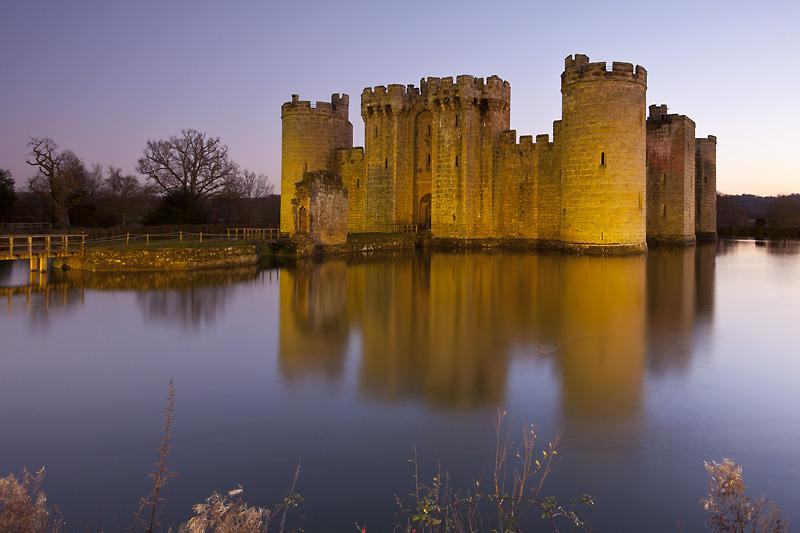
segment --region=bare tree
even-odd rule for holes
[[[192,129],[182,130],[180,135],[164,140],[148,140],[142,156],[138,161],[137,170],[141,173],[147,175],[164,194],[187,194],[200,198],[208,197],[224,189],[230,181],[238,177],[239,167],[229,158],[227,146],[220,143],[219,137],[207,137],[205,133]]]
[[[143,185],[136,176],[129,174],[123,174],[121,168],[109,166],[106,178],[103,183],[103,195],[108,206],[119,216],[119,220],[122,226],[127,226],[136,215],[144,212],[154,193],[151,187]]]
[[[769,210],[766,217],[770,226],[778,228],[795,228],[800,227],[800,195],[795,194],[791,195],[780,195],[773,199]]]
[[[28,144],[31,149],[27,160],[28,164],[37,168],[37,173],[29,180],[29,188],[47,199],[50,203],[54,220],[61,227],[66,228],[70,226],[69,213],[70,201],[75,192],[79,188],[85,169],[79,158],[72,152],[68,150],[59,153],[58,146],[52,138],[32,138]]]
[[[235,198],[244,198],[248,199],[257,198],[263,198],[274,194],[274,185],[268,182],[268,176],[249,170],[243,170],[237,177],[231,180],[225,190],[226,194]]]

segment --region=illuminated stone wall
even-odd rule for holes
[[[695,242],[695,123],[684,115],[668,114],[666,105],[651,105],[647,124],[647,235],[649,244],[689,244]]]
[[[343,244],[347,241],[348,221],[348,194],[339,175],[330,171],[322,170],[306,173],[302,181],[296,184],[296,192],[293,201],[293,208],[298,214],[298,223],[294,229],[296,233],[307,233],[314,245],[336,245]]]
[[[561,79],[562,95],[562,127],[563,145],[561,153],[562,207],[560,238],[566,245],[580,249],[615,247],[642,250],[646,248],[646,169],[645,100],[647,74],[644,68],[627,63],[614,62],[610,71],[605,62],[591,63],[585,54],[567,57]]]
[[[281,109],[282,127],[281,213],[281,231],[291,234],[295,232],[295,214],[292,210],[292,200],[295,195],[295,184],[301,181],[305,172],[331,169],[334,162],[334,150],[341,148],[352,148],[352,124],[348,121],[349,109],[349,96],[342,94],[333,94],[330,102],[317,102],[313,107],[310,101],[300,101],[298,95],[293,95],[291,101],[283,104]]]
[[[348,193],[347,232],[358,233],[365,231],[365,211],[366,189],[364,181],[364,148],[358,147],[349,149],[341,149],[337,151],[337,162],[335,170],[341,178],[344,186]]]
[[[203,245],[167,246],[155,246],[148,248],[140,245],[128,247],[87,248],[84,254],[67,257],[56,262],[57,266],[65,265],[70,269],[100,272],[107,271],[147,271],[170,270],[194,270],[210,268],[253,265],[257,264],[258,256],[255,245],[242,245],[210,244]]]
[[[352,149],[352,129],[342,106],[348,96],[335,94],[331,104],[293,101],[284,105],[282,229],[292,232],[294,224],[284,220],[294,215],[289,205],[304,171],[328,169],[340,175],[348,192],[348,233],[396,232],[408,224],[429,225],[434,241],[473,241],[484,244],[515,240],[578,251],[639,252],[646,249],[649,219],[653,238],[693,243],[693,226],[713,232],[715,201],[715,156],[709,148],[697,147],[697,165],[706,165],[696,181],[705,180],[694,204],[694,166],[692,161],[694,122],[678,114],[646,130],[645,107],[647,71],[629,63],[591,63],[586,55],[567,56],[561,77],[562,118],[553,123],[553,135],[519,136],[510,129],[510,84],[498,77],[479,78],[468,76],[421,79],[419,86],[394,84],[367,88],[362,92],[361,111],[365,126],[365,149]],[[700,203],[708,215],[699,215]],[[648,172],[648,153],[653,164]]]
[[[717,140],[715,136],[708,136],[708,138],[696,138],[696,228],[698,240],[708,241],[716,239],[716,150]]]

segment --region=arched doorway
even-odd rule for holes
[[[420,229],[431,229],[431,194],[425,194],[420,200],[419,210],[420,222]]]
[[[298,233],[307,233],[309,230],[308,212],[305,206],[300,206],[298,213]]]

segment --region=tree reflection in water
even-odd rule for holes
[[[65,272],[53,270],[47,276],[33,275],[27,285],[0,288],[7,300],[7,309],[9,313],[23,308],[36,327],[47,327],[51,318],[57,314],[83,303],[87,293],[93,291],[133,291],[146,319],[157,322],[175,323],[186,329],[195,329],[211,323],[224,312],[225,304],[232,295],[232,286],[238,283],[257,280],[258,272],[254,266],[232,269],[220,269],[184,272],[102,272],[98,273],[74,271]]]

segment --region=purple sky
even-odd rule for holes
[[[280,105],[296,92],[304,99],[327,100],[332,92],[350,93],[356,146],[363,144],[363,125],[360,118],[360,92],[366,85],[418,83],[421,76],[500,75],[512,85],[512,126],[520,134],[550,133],[552,121],[560,117],[560,75],[566,54],[587,53],[592,60],[627,61],[644,65],[649,73],[648,103],[668,103],[671,111],[689,115],[697,124],[697,136],[718,135],[718,189],[723,192],[768,194],[800,192],[800,174],[794,159],[800,111],[794,100],[800,92],[799,35],[800,1],[607,2],[481,2],[455,1],[352,2],[214,1],[4,0],[0,13],[0,166],[11,169],[19,187],[32,173],[24,162],[30,136],[49,136],[90,163],[112,164],[132,172],[147,138],[163,138],[190,126],[222,138],[239,164],[268,175],[277,188],[280,175]]]

